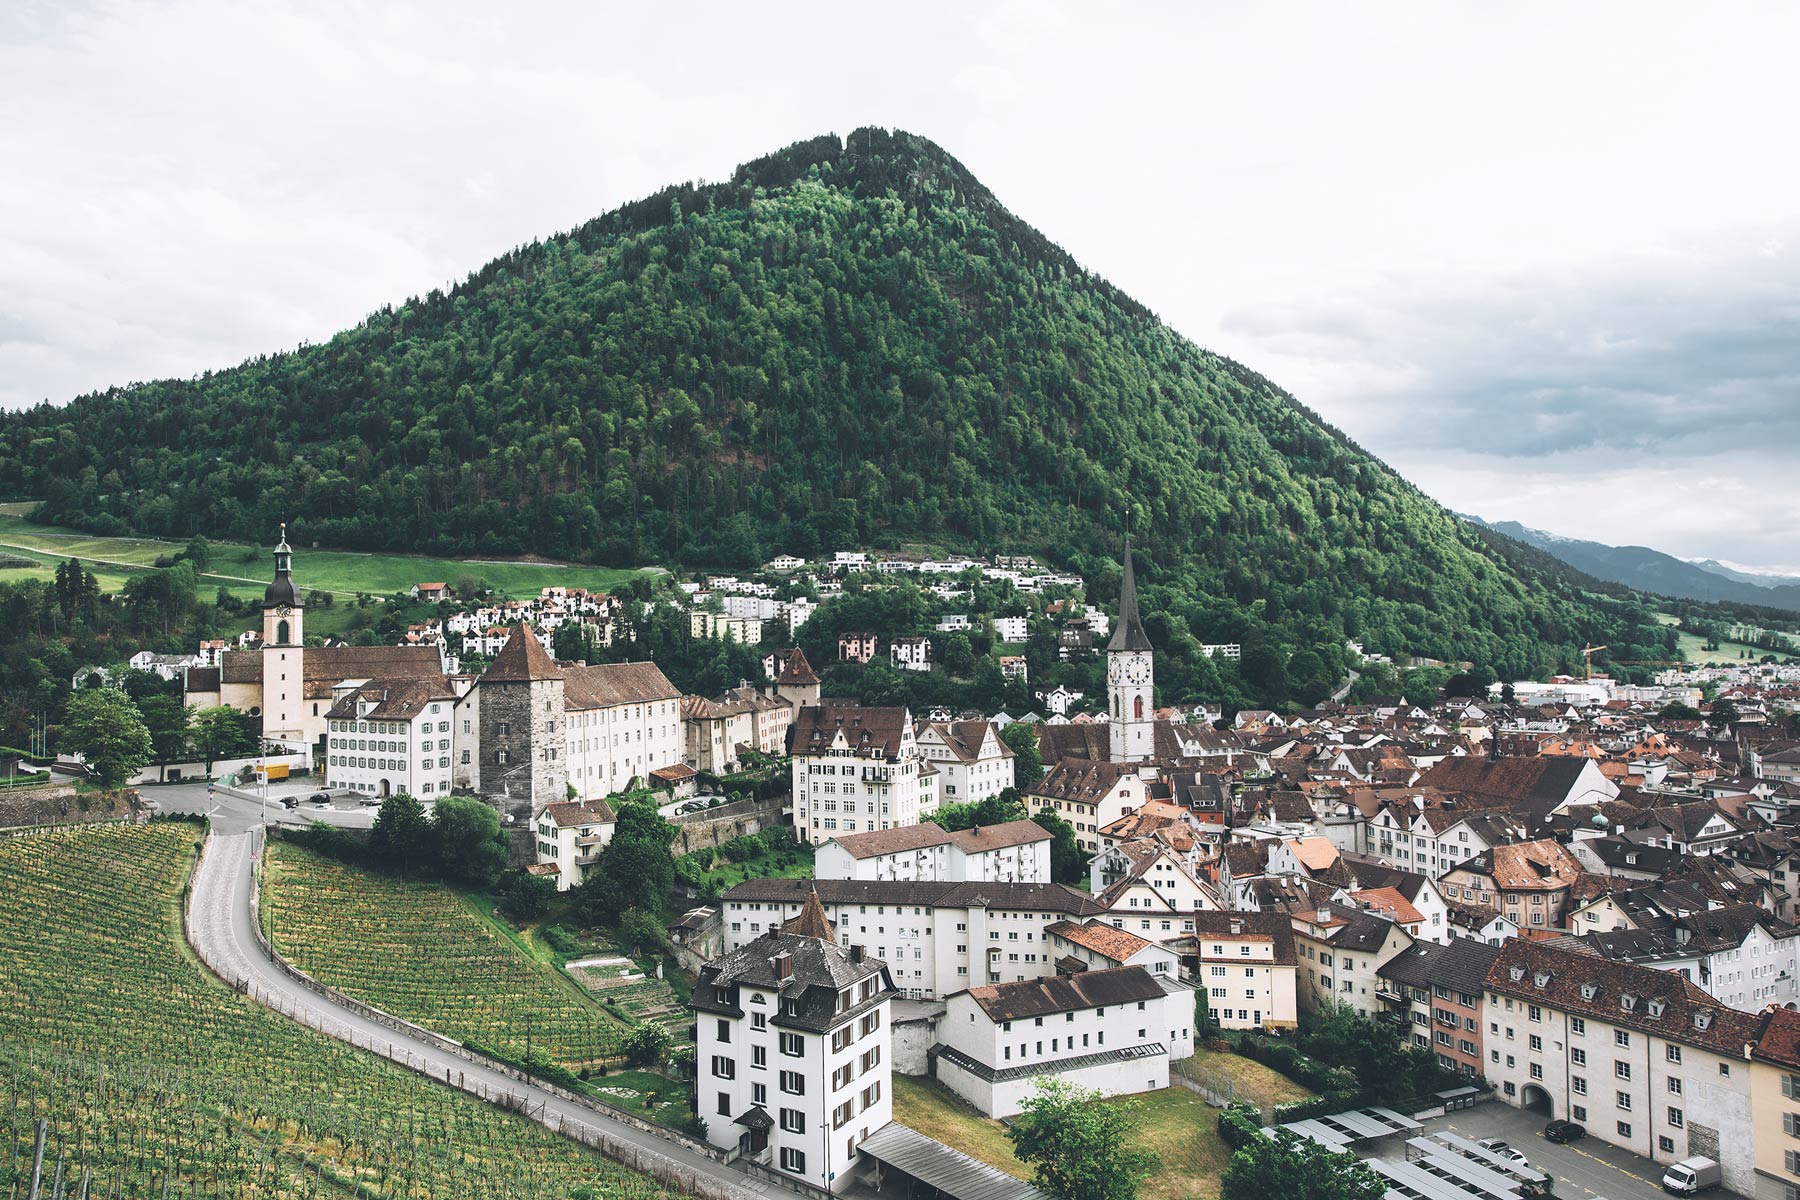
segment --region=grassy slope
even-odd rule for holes
[[[1747,662],[1759,660],[1770,651],[1745,643],[1730,641],[1720,641],[1718,650],[1710,651],[1705,649],[1705,638],[1683,631],[1678,631],[1678,647],[1688,663],[1698,665],[1714,664],[1727,665],[1743,665]],[[1669,614],[1658,614],[1658,622],[1667,625],[1678,624],[1679,618]],[[1752,653],[1752,658],[1747,660],[1740,657],[1741,652],[1748,650]]]
[[[296,547],[296,577],[303,587],[335,592],[342,600],[364,591],[381,597],[406,590],[416,581],[454,582],[460,575],[475,574],[505,596],[534,596],[543,586],[564,585],[609,591],[639,572],[633,570],[542,563],[478,561],[392,554],[377,554]],[[22,518],[30,503],[0,504],[0,548],[45,562],[42,573],[23,569],[0,571],[0,579],[49,578],[57,560],[77,556],[94,569],[104,588],[115,591],[135,568],[149,568],[157,557],[178,551],[182,544],[147,538],[99,537],[55,526],[31,524]],[[211,570],[202,580],[210,588],[223,585],[242,596],[260,596],[270,570],[269,547],[219,542],[212,544]],[[241,561],[247,552],[255,556],[251,562]]]
[[[653,1184],[542,1128],[311,1032],[235,994],[199,966],[180,937],[180,905],[199,831],[189,824],[108,826],[15,839],[0,844],[0,1044],[0,1192],[27,1177],[34,1116],[50,1118],[53,1142],[92,1168],[94,1194],[276,1198],[355,1195],[431,1200],[453,1197],[567,1197],[581,1184],[619,1200],[659,1196]]]
[[[265,903],[275,945],[301,969],[373,1005],[453,1037],[473,1040],[519,1058],[529,1049],[568,1064],[590,1063],[610,1054],[622,1026],[561,971],[532,957],[516,938],[504,934],[453,891],[438,884],[390,879],[323,859],[277,841],[268,847]]]

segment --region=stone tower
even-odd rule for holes
[[[264,737],[291,741],[304,738],[304,604],[291,576],[292,553],[282,524],[279,542],[273,552],[275,576],[266,589],[262,607],[262,723]]]
[[[480,731],[479,742],[481,795],[500,810],[533,816],[548,804],[567,800],[568,765],[564,704],[565,687],[562,672],[527,625],[520,623],[510,629],[508,639],[476,684]]]
[[[1110,760],[1117,763],[1145,763],[1154,757],[1154,677],[1153,648],[1140,622],[1130,541],[1127,536],[1119,619],[1106,649],[1109,716]]]
[[[795,648],[787,656],[777,677],[775,689],[776,695],[787,702],[797,714],[799,708],[818,705],[822,686],[821,680],[813,670],[802,649]]]

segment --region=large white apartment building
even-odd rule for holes
[[[931,822],[860,834],[840,834],[821,843],[815,853],[814,876],[819,879],[897,880],[964,882],[975,881],[1050,883],[1050,833],[1032,821],[1017,821],[951,832]]]
[[[1757,1192],[1752,1139],[1751,1049],[1759,1040],[1761,1018],[1725,1007],[1677,975],[1521,938],[1504,943],[1486,979],[1485,1076],[1507,1103],[1579,1123],[1600,1140],[1663,1165],[1701,1154],[1721,1162],[1726,1188],[1748,1195]]]
[[[997,729],[988,721],[928,721],[915,726],[915,738],[920,754],[938,770],[940,802],[948,804],[978,802],[1014,786],[1014,752],[1000,737]]]
[[[950,996],[939,1030],[938,1079],[989,1117],[1015,1116],[1041,1077],[1052,1075],[1112,1096],[1167,1088],[1171,1061],[1193,1054],[1195,1005],[1190,988],[1158,978],[1140,966],[1131,966],[1018,982],[978,986]]]
[[[798,839],[814,843],[842,832],[855,833],[913,825],[936,810],[938,771],[919,751],[910,714],[904,707],[861,707],[848,704],[800,707],[791,731],[793,821]]]
[[[703,967],[690,999],[696,1018],[695,1105],[714,1147],[738,1153],[812,1186],[836,1192],[851,1184],[857,1144],[891,1122],[890,1017],[894,988],[883,963],[866,955],[861,947],[841,948],[815,899],[789,931],[769,931]]]
[[[759,879],[736,885],[721,898],[721,927],[724,950],[734,951],[798,914],[815,889],[842,945],[864,947],[870,956],[886,961],[895,987],[911,998],[938,998],[981,983],[1015,982],[1054,974],[1054,951],[1045,927],[1062,919],[1086,919],[1103,913],[1091,897],[1066,885],[983,882],[960,883],[841,880]]]

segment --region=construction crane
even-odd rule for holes
[[[1593,654],[1610,649],[1605,645],[1586,645],[1583,649],[1585,678],[1592,679],[1591,661]]]

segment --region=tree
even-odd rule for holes
[[[1705,719],[1708,727],[1716,732],[1723,730],[1739,720],[1740,714],[1736,706],[1730,700],[1720,699],[1712,703]]]
[[[183,705],[178,697],[164,694],[147,696],[138,700],[136,705],[150,736],[156,761],[163,764],[182,761],[189,752],[188,739],[193,709]]]
[[[247,727],[244,715],[227,704],[200,709],[193,714],[190,726],[190,738],[193,750],[205,763],[206,774],[211,777],[214,761],[249,754],[256,749],[256,739]]]
[[[79,692],[71,697],[64,714],[62,740],[64,747],[81,755],[100,782],[109,787],[118,787],[154,758],[154,751],[151,736],[138,709],[123,692],[108,687]]]
[[[499,906],[502,912],[520,922],[529,922],[543,916],[555,898],[557,889],[554,881],[548,878],[531,874],[521,869],[507,872],[503,878],[499,893]]]
[[[437,801],[431,820],[432,838],[441,868],[450,878],[477,888],[490,887],[507,867],[511,852],[509,841],[501,829],[498,811],[491,805],[474,797],[452,795]]]
[[[400,792],[390,796],[382,802],[371,832],[370,850],[377,863],[404,874],[429,853],[432,830],[419,801],[408,793]]]
[[[1208,987],[1197,987],[1195,991],[1195,1027],[1197,1039],[1210,1039],[1216,1035],[1218,1027],[1210,1011],[1209,992]]]
[[[1671,701],[1658,711],[1657,716],[1659,720],[1668,721],[1692,721],[1701,720],[1703,713],[1689,705],[1679,701]]]
[[[210,564],[211,547],[207,539],[199,534],[195,534],[188,542],[182,554],[183,558],[192,563],[195,571],[199,573],[206,573]]]
[[[630,908],[622,914],[618,923],[618,940],[620,947],[630,953],[641,955],[653,955],[661,952],[667,944],[667,934],[659,920],[651,913],[639,908]]]
[[[1031,820],[1053,835],[1050,850],[1052,880],[1059,883],[1076,884],[1082,879],[1087,856],[1081,849],[1073,826],[1055,812],[1047,808],[1041,810]]]
[[[1014,752],[1014,785],[1022,791],[1028,790],[1042,779],[1044,772],[1036,724],[1024,722],[1013,722],[1000,732],[1000,739]]]
[[[647,1022],[632,1028],[620,1041],[620,1052],[629,1066],[650,1067],[657,1065],[673,1045],[673,1039],[669,1032],[660,1026]]]
[[[662,818],[653,804],[643,800],[630,800],[619,805],[613,836],[602,851],[600,861],[582,886],[581,905],[594,920],[609,920],[626,909],[640,905],[661,909],[668,899],[674,880],[674,858],[670,848],[677,828]]]
[[[1271,1196],[1289,1200],[1381,1200],[1387,1189],[1386,1183],[1354,1154],[1330,1151],[1314,1141],[1301,1139],[1289,1131],[1279,1129],[1273,1138],[1254,1137],[1234,1153],[1222,1177],[1221,1200],[1268,1200]]]
[[[1155,1164],[1155,1156],[1135,1145],[1137,1103],[1131,1101],[1107,1100],[1100,1092],[1075,1085],[1057,1077],[1047,1077],[1038,1084],[1035,1092],[1023,1101],[1022,1112],[1007,1132],[1019,1161],[1034,1164],[1033,1183],[1059,1200],[1134,1200],[1138,1184]]]

